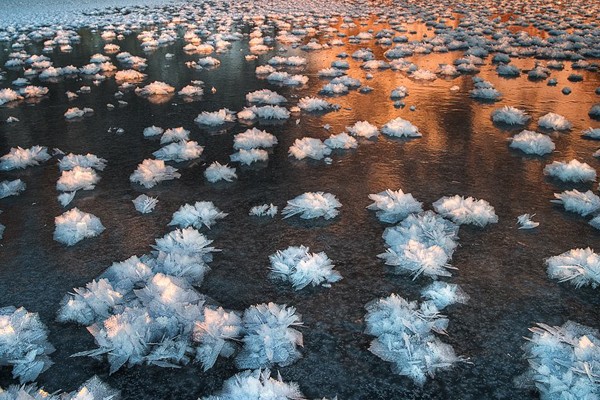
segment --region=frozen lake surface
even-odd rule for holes
[[[564,69],[550,71],[558,86],[548,86],[546,80],[529,80],[526,72],[513,79],[499,77],[489,55],[478,73],[421,82],[392,69],[365,71],[360,60],[348,58],[348,74],[374,89],[369,94],[353,90],[344,96],[322,97],[318,92],[329,81],[318,76],[319,70],[330,67],[340,53],[371,47],[376,60],[386,60],[383,53],[390,48],[370,39],[349,44],[348,37],[372,29],[376,32],[390,25],[372,14],[355,25],[342,26],[341,20],[331,23],[331,37],[320,31],[314,37],[324,44],[341,32],[342,45],[309,52],[275,41],[269,50],[248,61],[250,21],[235,21],[245,36],[222,53],[212,53],[221,66],[196,70],[185,65],[204,56],[183,51],[185,27],[177,27],[178,39],[145,53],[134,32],[114,41],[124,51],[147,58],[144,83],[163,81],[179,90],[194,80],[204,81],[204,96],[191,102],[175,95],[154,102],[119,87],[110,73],[103,83],[84,77],[31,82],[51,89],[44,98],[0,106],[0,156],[14,147],[41,145],[77,154],[93,153],[109,161],[95,190],[79,192],[71,205],[98,216],[107,229],[98,237],[67,247],[53,240],[54,218],[66,211],[57,201],[56,182],[60,175],[55,158],[37,167],[0,173],[0,181],[21,178],[28,186],[21,195],[0,200],[0,222],[7,227],[0,245],[0,307],[14,305],[39,314],[57,351],[50,356],[55,364],[36,380],[48,391],[73,390],[94,374],[121,392],[124,399],[194,399],[217,392],[225,380],[239,372],[232,359],[220,358],[212,369],[205,372],[196,363],[172,369],[145,365],[122,368],[110,376],[107,361],[70,355],[95,348],[94,339],[84,327],[55,321],[64,295],[96,278],[113,262],[148,253],[155,240],[169,232],[171,216],[182,204],[209,200],[229,215],[210,228],[201,230],[219,250],[199,291],[224,308],[241,311],[252,305],[271,301],[296,307],[303,320],[304,345],[301,359],[288,367],[274,367],[288,382],[297,382],[306,398],[370,399],[539,399],[534,389],[518,388],[513,381],[529,367],[521,349],[536,322],[559,326],[569,320],[600,329],[600,298],[596,289],[560,283],[547,277],[545,259],[575,248],[600,248],[600,234],[587,220],[550,202],[556,193],[574,188],[598,192],[596,183],[566,184],[544,176],[543,169],[550,162],[577,159],[597,169],[597,142],[580,137],[583,130],[600,124],[587,115],[591,107],[600,101],[598,69],[574,69],[571,61],[564,61]],[[441,339],[467,360],[437,374],[422,387],[392,372],[391,366],[368,351],[372,337],[365,334],[365,303],[396,293],[413,301],[432,279],[393,274],[376,255],[385,252],[384,225],[366,207],[371,203],[367,195],[398,188],[422,201],[426,210],[440,197],[458,194],[488,200],[500,221],[483,228],[463,225],[451,264],[456,268],[448,282],[459,284],[470,297],[468,304],[451,306],[442,312],[451,319],[446,334]],[[238,121],[219,129],[203,129],[193,122],[200,112],[227,108],[237,112],[247,106],[245,94],[266,87],[288,98],[288,109],[304,96],[319,96],[341,106],[338,111],[318,114],[302,112],[279,124],[259,122],[256,126],[275,135],[278,141],[267,162],[244,166],[230,162],[234,135],[251,127]],[[204,149],[201,159],[175,164],[182,177],[145,190],[128,179],[139,163],[161,147],[158,140],[144,138],[141,131],[152,125],[167,128],[183,126]],[[418,126],[422,138],[400,139],[382,135],[372,140],[359,139],[358,149],[332,152],[332,163],[290,158],[287,151],[296,139],[308,136],[323,140],[362,119],[380,127],[399,116]],[[295,291],[288,285],[269,279],[269,255],[293,245],[326,252],[344,278],[329,288],[318,287]],[[574,125],[567,133],[544,131],[556,144],[555,151],[543,157],[528,156],[508,147],[508,138],[524,129],[497,125],[490,118],[494,109],[507,105],[519,108],[532,117],[525,129],[538,130],[537,120],[550,111],[563,115]],[[342,204],[339,216],[331,221],[248,217],[249,208],[270,202],[283,208],[287,201],[304,192],[333,192]],[[284,70],[308,76],[308,83],[300,87],[279,86],[256,76],[255,69],[277,55],[306,57],[306,66]],[[68,54],[56,48],[49,54],[55,66],[87,65],[92,55],[103,52],[102,31],[80,27],[81,40]],[[407,55],[406,59],[431,72],[463,56],[464,50]],[[34,1],[0,1],[0,21],[35,18]],[[209,184],[202,173],[213,161],[236,166],[238,179],[230,183]],[[489,81],[503,96],[498,102],[483,102],[469,96],[475,75]],[[409,42],[435,36],[432,26],[407,18],[402,24]],[[160,200],[153,214],[136,213],[131,201],[143,192]],[[516,218],[523,213],[534,213],[541,226],[533,230],[517,230]],[[93,108],[93,116],[68,122],[63,115],[70,107]],[[511,63],[524,72],[534,68],[539,59],[513,56]],[[404,107],[395,106],[389,94],[400,85],[408,89]],[[548,32],[531,27],[510,26],[510,30],[548,39]],[[0,368],[0,388],[16,383],[9,368]],[[10,59],[12,41],[0,42],[0,66]],[[80,9],[115,4],[115,1],[73,1]],[[3,88],[24,74],[22,69],[6,69]],[[72,7],[71,0],[45,6],[61,14]],[[23,48],[30,54],[42,54],[42,43],[30,42]],[[88,85],[92,90],[69,102],[65,92],[75,92]],[[464,14],[453,13],[446,23],[456,28]],[[571,73],[582,74],[582,82],[569,82]],[[560,91],[567,85],[573,90],[568,96]],[[108,55],[112,64],[119,65],[114,53]],[[11,116],[20,122],[4,123]]]

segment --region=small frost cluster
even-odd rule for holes
[[[99,218],[92,214],[83,212],[76,208],[74,208],[55,218],[55,223],[54,240],[67,245],[67,246],[71,246],[86,238],[90,238],[100,235],[105,229]]]
[[[538,125],[542,128],[559,131],[571,129],[572,125],[565,117],[555,113],[548,113],[538,119]]]
[[[299,214],[302,219],[310,219],[322,217],[328,220],[336,217],[340,212],[336,209],[343,205],[337,200],[336,196],[330,193],[318,192],[307,192],[287,202],[286,206],[282,212],[285,218],[291,217],[295,215]]]
[[[421,137],[422,135],[417,127],[410,122],[400,117],[398,117],[388,122],[382,127],[381,132],[388,136],[397,137],[405,137],[409,138],[414,137]]]
[[[440,275],[446,277],[451,276],[449,262],[457,245],[459,227],[431,211],[427,211],[420,214],[411,214],[398,225],[386,229],[382,235],[388,247],[385,253],[378,255],[388,265],[393,267],[396,273],[412,275],[414,280],[422,274],[436,280]]]
[[[583,163],[575,159],[568,162],[562,162],[556,161],[545,166],[543,173],[548,176],[556,178],[564,182],[585,182],[590,181],[592,182],[596,180],[596,170],[586,163]]]
[[[433,333],[444,334],[449,321],[440,314],[440,310],[432,299],[419,304],[417,301],[410,302],[395,294],[379,299],[366,305],[367,313],[365,317],[366,326],[366,333],[375,337],[371,343],[369,350],[374,354],[384,360],[392,363],[393,372],[411,378],[416,384],[423,385],[426,381],[428,376],[433,377],[437,369],[446,369],[462,359],[455,354],[453,347],[443,342]],[[441,305],[450,304],[448,294],[452,295],[452,289],[443,289],[448,293],[437,295],[435,287],[425,290],[427,298],[435,297],[437,303]],[[462,301],[460,294],[455,300]]]
[[[228,379],[224,382],[223,387],[219,394],[202,398],[201,400],[261,400],[265,399],[280,400],[301,400],[305,398],[296,383],[287,383],[283,381],[280,375],[275,379],[271,377],[271,371],[268,369],[258,369],[253,371],[249,370],[241,372]]]
[[[589,285],[595,288],[600,286],[600,256],[588,247],[585,249],[580,248],[571,250],[557,256],[550,257],[546,261],[548,275],[552,278],[560,281],[558,282],[569,282],[577,288]]]
[[[504,107],[494,110],[492,114],[492,118],[493,122],[506,124],[511,125],[525,125],[530,120],[530,116],[529,116],[523,111],[514,107],[510,106],[504,106]]]
[[[214,183],[223,180],[231,183],[234,179],[237,179],[236,169],[228,166],[227,164],[223,165],[216,161],[215,161],[204,171],[204,175],[209,182]]]
[[[332,283],[339,281],[343,277],[334,268],[333,263],[324,252],[316,253],[310,253],[308,248],[304,246],[291,246],[284,250],[281,250],[269,256],[271,267],[271,277],[290,282],[295,290],[301,290],[309,285],[313,286],[317,286],[321,285],[327,287]]]
[[[545,135],[532,131],[524,130],[510,139],[510,147],[520,150],[527,154],[537,155],[541,156],[553,152],[555,148],[555,145],[551,138]]]
[[[586,192],[581,192],[575,189],[573,190],[568,190],[561,193],[555,193],[554,195],[555,199],[550,201],[562,205],[566,211],[570,211],[579,214],[584,217],[588,215],[596,213],[600,210],[600,197],[590,190]]]
[[[145,159],[130,176],[130,181],[134,183],[138,183],[146,188],[151,188],[163,181],[176,179],[181,176],[176,168],[169,166],[167,166],[163,160],[159,160]]]
[[[35,384],[21,385],[11,385],[6,390],[0,389],[0,400],[119,400],[120,396],[120,392],[103,383],[96,375],[85,382],[75,391],[67,393],[62,392],[53,393],[49,393]]]
[[[199,229],[205,226],[210,229],[215,224],[218,219],[222,219],[229,214],[220,211],[212,202],[206,201],[196,202],[194,205],[186,204],[180,207],[179,210],[174,213],[169,226],[177,226],[181,228],[186,228],[192,226],[197,229]]]
[[[9,306],[0,308],[0,367],[5,366],[12,367],[12,374],[15,379],[19,379],[21,384],[33,381],[43,372],[53,364],[48,355],[52,353],[54,349],[47,339],[48,331],[46,327],[41,321],[37,313],[30,313],[24,307],[18,308]],[[0,399],[3,392],[0,388]]]
[[[34,146],[28,149],[24,149],[20,147],[11,148],[8,154],[0,157],[0,171],[8,171],[16,169],[24,169],[30,166],[36,166],[43,162],[47,161],[51,158],[46,147],[38,146]]]
[[[498,223],[498,218],[493,207],[486,200],[478,200],[471,197],[466,198],[458,195],[443,197],[433,203],[434,209],[441,215],[450,219],[459,225],[466,224],[470,224],[483,227],[490,223]]]
[[[254,206],[250,209],[249,214],[251,216],[256,216],[261,217],[268,216],[272,218],[276,215],[278,211],[278,207],[274,205],[272,203],[270,204],[266,204]]]
[[[401,189],[396,191],[394,191],[389,189],[377,194],[370,194],[369,197],[374,202],[366,208],[377,211],[377,216],[380,221],[393,224],[399,222],[412,213],[418,213],[422,211],[422,203],[418,201],[409,193],[404,193]]]
[[[529,363],[529,369],[519,380],[522,386],[534,387],[539,391],[541,400],[580,399],[594,399],[600,397],[600,385],[597,378],[597,372],[600,368],[600,335],[597,330],[568,320],[563,326],[551,326],[540,323],[529,329],[532,333],[532,337],[528,339],[524,346],[525,356]]]

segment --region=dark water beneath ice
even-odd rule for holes
[[[271,301],[293,305],[304,316],[304,357],[293,365],[279,370],[286,381],[296,381],[308,398],[338,395],[340,399],[516,399],[537,398],[534,392],[515,388],[512,380],[528,367],[520,354],[528,328],[538,321],[557,326],[570,319],[600,329],[600,298],[597,290],[560,284],[547,278],[543,259],[577,247],[600,248],[600,235],[582,219],[550,203],[554,193],[571,187],[545,179],[541,171],[547,162],[574,158],[599,166],[592,154],[598,143],[580,138],[583,129],[600,124],[589,119],[586,111],[600,99],[593,92],[600,83],[598,73],[584,72],[581,84],[566,81],[571,69],[551,73],[560,83],[554,88],[522,78],[500,79],[488,64],[479,76],[492,81],[505,98],[496,104],[483,104],[468,98],[471,76],[425,83],[413,82],[397,71],[374,72],[374,80],[364,81],[364,72],[353,68],[350,74],[376,89],[369,96],[355,92],[333,100],[343,106],[341,111],[323,116],[302,116],[298,126],[293,119],[282,126],[261,126],[280,139],[265,168],[238,168],[239,181],[215,186],[206,182],[201,172],[213,161],[228,162],[234,135],[248,128],[237,124],[219,135],[200,130],[192,121],[201,110],[240,109],[244,106],[244,93],[265,87],[275,89],[295,103],[295,98],[316,94],[324,82],[315,73],[328,65],[342,49],[350,53],[363,45],[354,45],[309,53],[292,50],[284,55],[300,54],[309,58],[309,86],[303,89],[277,88],[255,77],[254,69],[276,53],[260,56],[258,61],[245,62],[239,53],[247,54],[247,39],[219,57],[222,67],[195,73],[182,63],[197,57],[183,54],[180,43],[160,49],[149,58],[148,81],[161,80],[179,88],[198,78],[218,91],[188,104],[177,98],[159,106],[127,93],[128,107],[107,111],[106,103],[115,103],[116,84],[110,80],[68,104],[63,92],[81,87],[81,80],[50,84],[51,95],[38,104],[0,109],[0,121],[15,115],[20,123],[0,126],[0,155],[14,146],[43,145],[69,152],[95,154],[110,161],[96,190],[77,196],[73,205],[99,216],[107,229],[100,237],[83,241],[70,249],[52,240],[54,217],[62,213],[54,186],[60,174],[53,162],[23,171],[0,174],[0,179],[23,179],[28,186],[24,195],[0,200],[0,221],[7,226],[0,248],[0,306],[17,305],[38,313],[50,329],[50,341],[58,348],[52,357],[56,364],[37,380],[49,391],[75,388],[94,373],[121,391],[126,399],[196,398],[217,391],[224,380],[237,372],[231,360],[221,360],[206,374],[197,366],[170,369],[142,366],[125,368],[108,377],[108,363],[86,358],[70,358],[71,353],[94,348],[93,338],[83,328],[54,322],[59,303],[65,293],[94,279],[114,261],[145,253],[156,238],[165,234],[172,213],[183,203],[208,199],[230,215],[206,233],[221,250],[200,290],[225,307],[240,310],[257,303]],[[367,351],[371,338],[363,333],[364,303],[394,292],[412,300],[429,281],[392,275],[375,256],[385,250],[381,235],[385,227],[367,209],[368,195],[388,188],[408,191],[427,205],[444,195],[462,194],[488,200],[496,209],[500,223],[481,229],[463,226],[452,264],[458,268],[450,281],[460,284],[471,297],[470,304],[448,308],[450,323],[446,341],[470,361],[439,373],[422,388],[392,373],[390,366]],[[138,163],[160,147],[158,142],[143,139],[141,129],[152,124],[166,128],[184,126],[205,149],[200,162],[181,165],[182,178],[143,192],[159,197],[160,202],[153,214],[139,215],[130,201],[142,192],[127,179]],[[398,116],[411,120],[423,133],[422,139],[403,141],[380,136],[377,141],[361,141],[357,150],[333,155],[333,164],[293,161],[286,152],[295,139],[304,136],[326,138],[331,134],[321,127],[329,123],[335,133],[363,118],[379,126]],[[543,158],[530,158],[508,148],[506,140],[512,133],[492,125],[490,111],[504,104],[524,108],[533,118],[530,130],[541,115],[553,111],[566,116],[575,126],[570,133],[553,134],[557,152]],[[320,288],[297,292],[268,280],[268,255],[287,246],[302,244],[327,253],[345,279],[328,289]],[[308,222],[295,219],[256,220],[246,216],[250,206],[271,202],[283,208],[286,201],[308,190],[335,193],[343,205],[340,216],[331,222]],[[104,45],[95,33],[82,32],[83,40],[71,55],[55,55],[58,65],[82,65]],[[410,57],[419,67],[431,69],[460,57],[455,53]],[[62,113],[73,106],[94,108],[94,117],[67,123]],[[388,95],[399,84],[410,88],[406,109],[395,109]],[[541,227],[532,231],[516,230],[516,217],[524,212],[535,213]],[[119,43],[124,51],[142,54],[133,37]],[[12,383],[8,369],[0,370],[0,387]],[[533,68],[534,59],[513,60],[521,68]],[[107,132],[110,127],[123,127],[126,133],[119,136]],[[566,84],[574,90],[568,97],[559,92]],[[426,32],[424,25],[417,25],[417,37]],[[164,58],[167,51],[176,55],[171,61]],[[460,92],[450,92],[449,87],[459,85]]]

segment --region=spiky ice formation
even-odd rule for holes
[[[249,214],[251,216],[256,216],[261,217],[268,216],[272,218],[276,215],[278,211],[278,207],[274,205],[272,203],[270,204],[266,204],[254,206],[250,209]]]
[[[557,256],[550,257],[546,261],[548,275],[553,279],[557,279],[561,282],[569,282],[577,288],[590,285],[594,288],[600,286],[600,256],[589,247],[584,249],[580,248],[571,250]]]
[[[366,333],[376,337],[371,343],[369,350],[385,361],[391,362],[393,371],[398,374],[411,378],[416,384],[423,385],[426,381],[428,376],[433,377],[436,370],[449,368],[462,359],[455,354],[451,346],[442,342],[433,333],[445,333],[449,321],[440,314],[438,308],[431,302],[426,301],[420,304],[416,301],[410,302],[394,293],[388,297],[379,299],[366,305],[367,313],[365,317],[366,327]]]
[[[253,148],[247,150],[245,149],[241,149],[237,152],[230,155],[230,160],[233,162],[239,162],[246,165],[249,165],[255,162],[264,162],[268,160],[268,153],[266,150]]]
[[[379,135],[379,131],[377,127],[373,125],[366,121],[358,121],[353,125],[345,129],[354,136],[368,138],[366,139],[375,138]]]
[[[336,209],[343,205],[337,200],[336,196],[330,193],[318,192],[307,192],[287,202],[287,204],[282,213],[286,219],[287,218],[299,214],[302,219],[309,219],[322,217],[328,220],[336,217],[340,212]]]
[[[24,307],[17,308],[9,306],[0,308],[0,366],[12,367],[13,378],[18,379],[21,384],[33,381],[53,364],[48,355],[54,351],[54,347],[47,341],[48,332],[47,328],[41,321],[37,313],[30,313]]]
[[[171,95],[175,93],[175,88],[171,86],[164,82],[156,81],[147,85],[142,88],[136,88],[136,93],[139,95],[148,97],[149,96],[164,96]]]
[[[234,143],[233,147],[237,150],[242,149],[248,150],[254,148],[269,148],[274,146],[278,143],[277,138],[273,135],[263,130],[260,130],[256,128],[252,128],[245,131],[234,136]]]
[[[214,365],[218,356],[229,357],[234,354],[235,347],[232,341],[239,340],[242,329],[242,321],[236,312],[227,312],[221,307],[215,309],[207,307],[203,311],[203,320],[195,323],[193,334],[193,341],[199,344],[196,350],[196,360],[201,363],[205,372]]]
[[[333,104],[323,99],[318,98],[314,97],[304,97],[299,100],[298,105],[299,108],[307,112],[316,112],[336,110],[340,108],[340,106],[336,104]]]
[[[545,135],[532,131],[524,130],[510,139],[509,138],[511,148],[519,149],[520,150],[527,154],[539,155],[540,156],[553,152],[555,148],[555,145],[551,138]]]
[[[265,399],[282,400],[301,400],[305,399],[296,383],[285,383],[280,375],[275,379],[271,377],[271,371],[268,369],[258,369],[253,371],[243,371],[226,380],[221,391],[217,395],[205,397],[201,400],[261,400]]]
[[[531,229],[535,228],[540,225],[539,224],[539,223],[532,220],[532,219],[535,215],[536,214],[531,215],[527,213],[525,214],[519,215],[517,218],[517,223],[519,224],[519,228],[517,229]]]
[[[137,183],[147,188],[151,188],[163,181],[176,179],[181,176],[174,167],[166,166],[164,161],[162,160],[145,159],[130,176],[130,182]]]
[[[194,121],[199,125],[212,126],[217,126],[222,125],[229,122],[235,122],[236,117],[234,113],[228,109],[221,109],[217,111],[211,112],[204,111],[196,117]]]
[[[596,170],[586,163],[583,163],[575,159],[568,162],[563,162],[555,161],[552,163],[545,166],[543,173],[545,175],[553,177],[565,182],[577,182],[596,181]]]
[[[38,387],[35,383],[27,385],[11,385],[5,392],[0,387],[0,400],[120,400],[120,391],[112,388],[108,385],[100,380],[96,375],[85,382],[75,391],[67,393],[62,392],[49,393]]]
[[[436,281],[422,290],[421,293],[422,298],[433,303],[438,310],[442,310],[448,306],[456,303],[465,304],[469,301],[470,297],[459,285],[438,281]]]
[[[7,180],[0,182],[0,199],[2,199],[11,196],[17,196],[26,189],[26,185],[20,178],[15,180],[9,181]]]
[[[568,190],[561,193],[554,193],[555,200],[550,200],[554,203],[561,204],[567,212],[569,211],[585,216],[595,213],[600,210],[600,198],[590,190],[586,192],[581,192],[575,189],[573,190]]]
[[[143,214],[151,213],[154,209],[158,203],[158,199],[154,197],[150,197],[144,194],[137,197],[132,201],[136,210]]]
[[[274,105],[267,105],[258,107],[256,106],[246,107],[236,115],[240,120],[249,121],[253,121],[257,119],[264,120],[287,120],[290,116],[290,112],[285,108],[280,106]]]
[[[538,123],[539,126],[546,129],[559,131],[571,129],[572,125],[564,116],[554,113],[548,113],[543,116],[539,118]]]
[[[514,107],[510,106],[506,106],[497,109],[492,112],[492,118],[493,122],[506,124],[511,125],[525,125],[532,118],[523,111]]]
[[[388,122],[382,127],[381,132],[386,135],[394,137],[405,137],[409,138],[414,137],[421,137],[422,135],[417,127],[410,122],[400,117],[398,117]]]
[[[204,149],[204,148],[195,141],[181,141],[179,142],[171,143],[154,152],[153,155],[159,160],[180,162],[192,160],[200,157]]]
[[[223,165],[216,161],[215,161],[204,171],[204,175],[209,182],[214,183],[223,180],[231,183],[234,179],[237,179],[236,169],[228,166],[227,164]]]
[[[80,155],[71,153],[61,158],[58,164],[60,170],[63,171],[72,170],[76,167],[88,168],[92,168],[99,171],[103,171],[107,164],[107,160],[100,158],[93,154],[89,153],[85,155]]]
[[[317,160],[321,160],[326,156],[330,155],[332,150],[327,146],[319,139],[315,138],[306,137],[295,140],[293,145],[289,149],[289,155],[294,157],[299,160],[307,158],[311,158]]]
[[[246,100],[248,103],[261,104],[274,105],[278,105],[286,102],[287,101],[285,97],[280,95],[276,92],[272,91],[268,89],[262,89],[246,94]]]
[[[267,368],[276,365],[283,367],[290,365],[297,361],[301,356],[297,346],[303,346],[302,333],[294,328],[302,324],[300,315],[296,313],[296,308],[279,305],[271,302],[252,306],[245,310],[243,317],[244,346],[236,358],[236,364],[239,369]]]
[[[4,171],[8,171],[16,169],[23,169],[30,166],[36,166],[43,162],[44,162],[51,158],[46,147],[40,146],[34,146],[27,149],[20,148],[22,147],[11,148],[9,152],[0,158],[0,170]]]
[[[304,246],[291,246],[284,250],[281,250],[269,256],[271,267],[271,276],[276,279],[279,279],[290,282],[295,290],[301,290],[309,285],[316,286],[322,285],[328,287],[333,283],[343,279],[340,273],[334,269],[333,263],[324,252],[316,253],[310,253],[308,248]]]
[[[177,226],[181,228],[186,228],[192,226],[197,229],[199,229],[205,226],[210,229],[215,224],[218,219],[221,219],[228,215],[217,208],[212,202],[206,201],[196,202],[194,205],[186,204],[180,207],[179,210],[174,213],[169,226]]]
[[[357,140],[345,132],[341,132],[343,133],[329,135],[331,136],[323,142],[328,147],[332,149],[350,149],[357,148],[358,144]]]
[[[76,166],[70,170],[63,170],[59,179],[56,185],[56,190],[64,192],[73,192],[79,190],[93,190],[100,179],[100,178],[93,168]]]
[[[105,230],[99,218],[89,213],[82,212],[78,208],[74,208],[67,211],[61,215],[55,218],[55,223],[54,240],[67,245],[67,246],[71,246],[86,238],[89,238],[97,236]]]
[[[377,211],[377,216],[380,221],[388,223],[398,223],[412,213],[418,213],[422,211],[422,203],[418,201],[409,193],[404,193],[401,189],[396,191],[390,190],[389,189],[377,194],[370,194],[369,197],[374,202],[366,208]]]
[[[491,223],[498,223],[498,218],[493,207],[486,200],[478,200],[471,197],[466,198],[458,195],[443,197],[433,203],[434,209],[441,215],[450,219],[454,222],[460,225],[465,224],[470,224],[483,227]]]
[[[592,399],[600,397],[600,385],[596,377],[596,371],[600,369],[600,335],[597,330],[568,320],[563,326],[551,326],[540,323],[529,329],[532,335],[523,347],[527,359],[529,363],[529,369],[518,381],[519,385],[531,388],[536,388],[542,400],[581,399]]]
[[[75,288],[74,293],[66,295],[63,300],[56,319],[61,322],[74,322],[83,325],[88,326],[96,322],[101,322],[110,316],[114,311],[116,307],[122,305],[124,301],[123,294],[115,290],[110,281],[106,279],[100,279],[89,282],[85,288]],[[150,272],[147,270],[146,275]]]
[[[190,131],[187,130],[182,127],[172,128],[166,130],[162,135],[160,141],[161,144],[165,144],[174,142],[187,141],[189,138]]]

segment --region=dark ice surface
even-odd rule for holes
[[[0,174],[0,180],[22,178],[28,189],[20,196],[0,200],[0,220],[7,228],[0,246],[0,306],[21,306],[38,313],[49,328],[55,365],[37,379],[47,391],[74,389],[95,373],[122,393],[125,399],[192,399],[213,393],[237,371],[232,360],[222,358],[206,373],[197,364],[176,369],[142,366],[123,368],[109,377],[107,361],[70,357],[73,353],[94,348],[94,340],[84,327],[55,322],[60,301],[67,292],[92,280],[113,262],[148,252],[155,239],[168,232],[167,223],[180,204],[208,200],[230,214],[205,233],[220,249],[200,290],[227,309],[242,310],[251,305],[270,301],[294,306],[303,317],[304,357],[292,366],[279,369],[285,381],[296,381],[307,398],[337,397],[341,399],[537,399],[535,392],[516,388],[512,381],[528,368],[521,347],[536,321],[558,326],[569,320],[600,329],[600,297],[597,290],[549,280],[543,260],[573,248],[590,246],[600,251],[600,234],[582,218],[550,203],[554,193],[572,188],[596,190],[596,185],[565,185],[543,177],[542,168],[551,161],[577,159],[598,167],[592,155],[599,144],[579,137],[583,129],[600,126],[586,114],[600,98],[593,93],[600,82],[598,72],[582,71],[584,82],[567,82],[571,67],[551,72],[559,86],[529,81],[525,74],[516,79],[499,78],[490,64],[483,66],[479,76],[491,81],[504,97],[499,103],[482,103],[467,97],[473,85],[470,75],[427,83],[412,81],[399,71],[373,72],[374,79],[367,81],[358,61],[350,60],[352,75],[375,89],[371,94],[352,93],[331,99],[343,107],[338,113],[293,117],[283,125],[258,125],[279,138],[267,164],[238,168],[239,180],[225,184],[208,184],[202,173],[212,161],[229,162],[234,135],[248,128],[238,123],[218,132],[202,130],[192,122],[199,112],[224,108],[239,111],[245,106],[245,93],[266,87],[280,92],[294,105],[300,97],[316,94],[326,81],[318,78],[317,71],[330,65],[338,53],[372,45],[379,59],[384,51],[372,42],[307,53],[294,49],[282,54],[307,56],[309,83],[304,89],[280,88],[255,77],[254,69],[279,52],[275,50],[249,62],[247,37],[219,57],[221,67],[197,72],[183,65],[199,56],[184,54],[182,40],[148,55],[147,83],[159,79],[180,89],[196,78],[206,82],[204,98],[190,103],[176,96],[163,104],[154,104],[129,92],[124,97],[129,106],[108,111],[106,103],[116,104],[114,78],[100,84],[67,79],[50,85],[50,95],[38,103],[0,108],[0,121],[14,115],[21,121],[10,125],[0,122],[0,155],[15,146],[43,145],[68,152],[96,154],[109,162],[95,191],[78,193],[72,205],[99,217],[107,231],[70,248],[53,241],[54,218],[64,211],[56,200],[59,172],[54,160],[37,167]],[[450,320],[446,342],[469,361],[438,373],[421,388],[392,372],[390,365],[367,351],[372,338],[364,334],[365,303],[395,293],[414,301],[429,279],[393,275],[376,256],[385,249],[381,235],[385,228],[368,209],[368,194],[388,189],[409,191],[428,208],[439,197],[457,194],[485,199],[495,208],[500,222],[482,229],[464,225],[452,263],[457,269],[449,281],[459,284],[471,297],[470,303],[445,310]],[[160,147],[158,141],[143,139],[142,129],[151,125],[186,128],[205,149],[200,161],[178,164],[182,179],[162,183],[149,191],[130,183],[128,177],[140,162]],[[333,164],[291,159],[286,152],[296,138],[308,136],[324,139],[361,119],[380,126],[399,115],[418,126],[424,137],[413,140],[395,140],[381,135],[377,140],[360,140],[357,150],[333,152]],[[270,254],[291,245],[302,245],[327,253],[345,279],[329,288],[311,288],[297,292],[267,278]],[[492,110],[505,104],[521,108],[533,117],[527,128],[536,131],[538,118],[548,112],[561,113],[574,124],[570,133],[551,133],[557,150],[547,157],[529,157],[508,147],[507,138],[518,131],[495,126],[489,118]],[[333,192],[343,204],[339,217],[331,221],[248,217],[250,206],[271,202],[283,208],[287,200],[307,191]],[[82,30],[82,43],[70,54],[54,54],[57,65],[83,65],[105,45],[97,33]],[[461,52],[409,57],[422,68],[432,70],[461,56]],[[160,198],[154,213],[141,216],[130,201],[142,193]],[[70,123],[62,116],[68,107],[93,107],[94,116]],[[404,109],[395,109],[388,95],[399,84],[410,88]],[[540,228],[530,231],[517,230],[516,216],[534,212]],[[118,43],[124,51],[144,55],[133,35]],[[93,90],[68,103],[64,92],[86,84]],[[15,383],[8,369],[1,369],[0,387]],[[534,59],[515,59],[513,63],[522,68],[534,68]],[[413,38],[432,33],[422,24],[415,24]],[[1,44],[0,65],[6,61],[7,44]],[[108,131],[113,126],[126,130],[121,136]],[[569,85],[574,91],[566,97],[559,91]],[[459,92],[448,90],[457,84]]]

